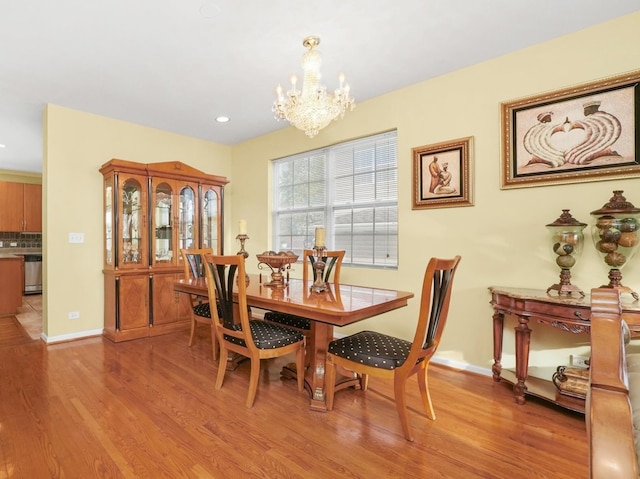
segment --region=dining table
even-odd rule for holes
[[[406,306],[414,294],[410,292],[338,283],[327,283],[325,292],[316,292],[311,290],[312,282],[294,278],[289,279],[283,287],[267,286],[261,275],[251,274],[247,276],[247,302],[250,307],[301,316],[309,318],[311,327],[306,337],[311,346],[308,350],[310,356],[305,373],[305,385],[311,396],[310,409],[320,411],[326,411],[325,376],[325,362],[328,345],[334,338],[334,328],[348,325]],[[174,292],[207,296],[208,292],[205,278],[180,279],[174,283]],[[338,375],[336,389],[359,385],[356,375]],[[282,371],[284,376],[293,376],[296,372],[285,366]]]

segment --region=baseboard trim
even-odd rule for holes
[[[103,329],[96,329],[94,330],[90,330],[60,335],[52,336],[48,336],[43,333],[41,334],[41,338],[45,343],[49,344],[53,344],[61,342],[65,342],[79,339],[83,339],[91,337],[99,336],[103,334]]]
[[[436,355],[432,358],[431,362],[454,369],[470,372],[478,374],[485,376],[492,376],[492,370],[487,368],[482,368],[471,364],[439,357]]]

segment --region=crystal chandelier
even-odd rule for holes
[[[277,98],[274,102],[273,108],[274,116],[277,120],[285,119],[298,129],[303,130],[308,137],[313,138],[322,129],[339,116],[342,118],[347,109],[353,110],[355,102],[350,93],[350,86],[346,84],[344,75],[340,74],[339,78],[340,84],[332,96],[327,95],[326,87],[320,84],[320,67],[322,62],[320,52],[314,48],[320,44],[320,38],[311,36],[304,39],[303,44],[309,50],[302,56],[302,66],[304,73],[302,90],[296,88],[298,78],[294,75],[291,79],[292,88],[284,94],[281,85],[277,87]]]

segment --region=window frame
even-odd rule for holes
[[[343,261],[343,265],[388,269],[397,269],[399,260],[398,223],[398,173],[397,130],[378,134],[272,160],[272,242],[275,250],[291,250],[300,253],[302,249],[312,249],[316,227],[325,226],[327,249],[345,249],[347,253]],[[353,195],[351,199],[338,198],[336,183],[339,178],[351,183],[352,191],[343,196]],[[341,212],[351,216],[348,234],[339,234],[340,225],[336,225],[336,219]],[[369,243],[366,258],[354,256],[353,251],[361,251],[353,246],[357,238]],[[311,197],[310,185],[322,183],[320,198],[324,201],[319,205],[317,197]],[[322,163],[323,172],[321,182],[316,172],[308,165],[312,160]],[[358,152],[366,156],[367,149],[373,149],[373,158],[364,158],[365,167],[358,168]],[[357,189],[358,178],[366,180],[360,185],[365,185],[367,176],[373,178],[368,188],[363,188],[360,198]],[[371,217],[372,222],[354,222],[353,215],[358,212]],[[367,229],[368,224],[369,234],[354,234],[355,229]],[[347,159],[341,159],[350,148],[354,153]],[[296,206],[296,200],[305,199],[306,204]],[[386,214],[387,222],[380,220],[382,214]],[[306,180],[300,180],[304,173],[306,168]],[[343,170],[343,174],[338,175],[337,169]],[[284,235],[290,241],[281,241]],[[345,175],[344,162],[348,167]],[[380,176],[386,177],[385,181],[380,180]],[[338,169],[338,161],[343,161]],[[380,186],[386,187],[383,193]],[[381,227],[387,230],[380,233]]]

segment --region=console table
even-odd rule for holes
[[[505,380],[512,383],[516,404],[525,404],[525,394],[533,395],[575,411],[584,412],[584,400],[559,394],[550,377],[546,380],[531,377],[527,382],[529,367],[529,357],[531,330],[528,325],[531,320],[569,333],[590,333],[590,296],[560,296],[556,293],[549,293],[545,290],[491,286],[489,290],[492,296],[491,303],[494,311],[493,320],[494,362],[492,368],[494,381]],[[515,371],[502,370],[502,354],[504,319],[506,315],[512,315],[518,320],[515,329]],[[622,294],[623,317],[629,326],[633,335],[640,335],[640,302],[630,300],[627,294]]]

